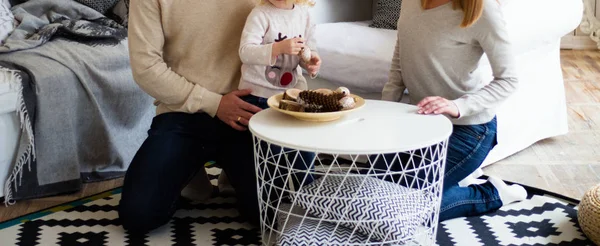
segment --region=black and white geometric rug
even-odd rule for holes
[[[143,237],[131,237],[125,233],[119,223],[116,210],[120,196],[120,188],[111,191],[8,221],[0,224],[0,245],[112,245],[261,245],[260,231],[246,223],[239,217],[234,205],[236,198],[226,194],[220,195],[207,202],[200,203],[187,201],[182,204],[170,223]],[[520,245],[540,246],[545,245],[595,245],[586,239],[577,222],[577,201],[526,186],[530,195],[526,201],[505,207],[498,211],[481,217],[460,218],[440,223],[437,245],[497,246]],[[208,170],[215,184],[219,168],[212,168]]]

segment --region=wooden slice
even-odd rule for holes
[[[283,100],[287,100],[297,102],[299,94],[303,91],[302,90],[293,88],[294,89],[289,89],[285,91],[283,98]]]
[[[283,100],[279,102],[279,108],[284,110],[296,112],[303,112],[304,110],[303,106],[301,104],[294,101],[287,100]]]

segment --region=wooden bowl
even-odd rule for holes
[[[271,109],[275,110],[280,112],[294,117],[300,120],[318,122],[322,122],[333,121],[338,119],[345,115],[360,109],[365,105],[365,100],[361,97],[356,95],[350,94],[355,99],[356,103],[355,107],[352,109],[334,112],[323,112],[319,113],[301,112],[297,112],[285,110],[279,108],[279,103],[283,97],[283,93],[272,96],[269,98],[267,103]]]

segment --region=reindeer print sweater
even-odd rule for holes
[[[279,9],[268,3],[254,8],[247,19],[242,35],[239,52],[243,64],[241,70],[242,74],[240,82],[239,89],[251,89],[254,96],[267,98],[290,88],[308,89],[306,80],[302,75],[302,70],[299,65],[300,61],[299,56],[285,54],[278,56],[276,60],[272,59],[272,50],[273,44],[287,39],[301,37],[305,39],[306,44],[312,52],[316,52],[316,42],[314,38],[315,27],[311,20],[307,7],[297,5],[291,10]]]

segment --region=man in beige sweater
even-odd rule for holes
[[[146,233],[167,223],[175,211],[177,202],[182,190],[194,176],[206,177],[203,164],[207,161],[214,160],[223,168],[236,192],[241,214],[254,223],[258,223],[259,217],[252,139],[247,126],[253,114],[259,112],[259,108],[243,101],[244,96],[249,95],[250,91],[235,91],[240,80],[241,62],[238,53],[241,36],[245,21],[257,1],[253,0],[211,0],[189,1],[155,0],[130,0],[129,39],[131,66],[135,80],[143,90],[156,99],[157,114],[152,123],[148,137],[139,150],[126,173],[119,210],[119,217],[125,229],[130,233]],[[206,189],[211,189],[210,183],[205,179]]]

